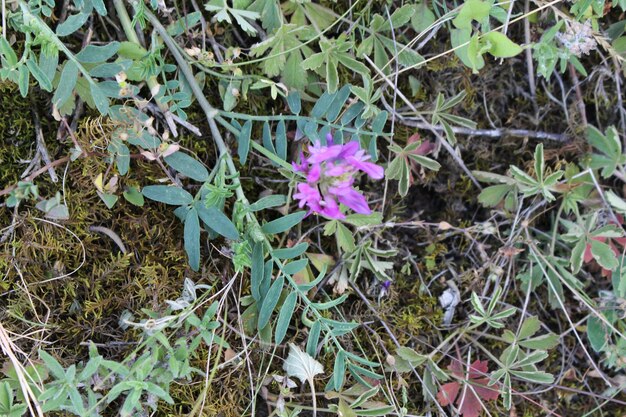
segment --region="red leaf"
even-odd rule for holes
[[[489,379],[484,377],[488,371],[488,366],[487,361],[476,360],[469,366],[469,372],[463,369],[460,361],[453,361],[448,367],[454,376],[463,381],[447,383],[443,385],[437,395],[437,399],[441,406],[446,406],[454,402],[458,410],[459,414],[465,417],[478,417],[482,408],[481,403],[497,399],[499,392],[494,388],[488,387]]]
[[[608,238],[600,236],[601,237],[593,237],[590,239],[597,241],[608,244],[618,258],[622,253],[623,249],[617,248],[616,243],[620,245],[622,248],[626,248],[626,237]],[[585,264],[592,264],[595,268],[600,268],[600,266],[595,260],[591,251],[591,245],[592,244],[588,243],[585,248],[583,255],[583,260]],[[611,270],[602,268],[601,275],[606,278],[611,276],[612,272]],[[608,223],[622,226],[624,222],[624,218],[620,215],[616,215],[617,219],[622,223],[618,224],[614,222],[616,221],[611,221]]]
[[[446,384],[442,385],[441,390],[438,392],[436,397],[438,402],[443,406],[446,406],[450,404],[455,400],[460,389],[460,384],[457,382],[446,383]]]

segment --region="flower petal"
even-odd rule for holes
[[[355,190],[351,188],[342,188],[346,192],[337,194],[339,202],[350,208],[356,212],[360,214],[371,214],[371,211],[368,205],[366,198],[362,194]]]

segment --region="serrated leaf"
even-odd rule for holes
[[[616,255],[608,244],[595,240],[590,240],[591,248],[591,252],[594,258],[598,263],[601,266],[605,269],[613,271],[619,264]]]
[[[346,226],[341,223],[337,224],[336,236],[337,242],[340,248],[342,248],[346,253],[350,253],[354,251],[356,247],[354,236],[350,230]]]

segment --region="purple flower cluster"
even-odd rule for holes
[[[343,144],[333,144],[332,134],[326,136],[328,145],[324,146],[318,141],[309,149],[309,155],[307,159],[302,153],[300,164],[292,163],[294,170],[306,174],[306,183],[299,183],[294,198],[299,200],[299,207],[307,206],[311,212],[320,214],[333,219],[341,219],[346,217],[339,209],[339,202],[360,214],[370,214],[371,212],[366,199],[362,194],[353,188],[355,177],[359,172],[364,172],[374,179],[382,179],[384,172],[383,168],[369,161],[370,157],[364,151],[359,149],[359,144],[353,141]]]

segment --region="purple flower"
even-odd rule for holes
[[[322,145],[319,141],[309,147],[309,155],[307,159],[302,152],[300,156],[300,164],[292,162],[294,171],[305,173],[306,183],[298,184],[297,189],[298,193],[294,194],[294,198],[299,201],[300,208],[307,206],[309,213],[317,213],[333,219],[342,219],[346,216],[340,211],[339,203],[361,214],[370,214],[371,212],[365,196],[353,188],[356,177],[361,171],[374,179],[383,179],[385,169],[369,161],[370,157],[364,151],[359,149],[359,144],[353,141],[341,145],[333,143],[332,136],[329,132],[326,137],[328,145]]]

